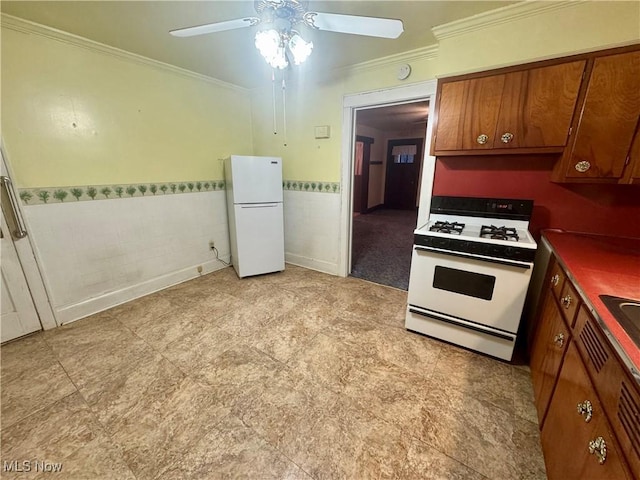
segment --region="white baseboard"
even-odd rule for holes
[[[220,261],[212,260],[160,276],[120,290],[115,291],[74,304],[55,309],[55,315],[59,325],[67,324],[127,302],[150,294],[169,287],[221,269],[226,267]],[[221,259],[229,262],[229,255]],[[202,266],[202,273],[198,272],[197,267]]]
[[[315,259],[303,256],[285,252],[285,262],[298,266],[334,275],[338,275],[338,268],[337,264]]]

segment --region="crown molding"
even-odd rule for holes
[[[0,27],[27,34],[33,34],[74,46],[87,49],[102,54],[114,57],[137,64],[154,68],[182,76],[206,82],[224,88],[235,90],[244,93],[249,92],[245,88],[179,67],[133,53],[60,30],[3,13],[0,16]]]
[[[408,63],[423,60],[429,60],[437,57],[438,49],[438,45],[432,45],[395,54],[352,65],[341,67],[334,70],[338,73],[349,72],[362,72],[388,66],[395,66],[399,63]]]
[[[587,1],[585,0],[561,1],[548,1],[529,0],[510,5],[438,26],[432,28],[432,32],[438,41],[478,30],[484,29],[490,26],[498,25],[517,20],[538,15],[544,13],[578,5]]]

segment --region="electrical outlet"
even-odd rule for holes
[[[212,251],[215,247],[215,243],[212,239],[209,243],[210,248]]]

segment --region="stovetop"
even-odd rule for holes
[[[537,244],[528,230],[529,222],[533,209],[533,202],[529,200],[434,196],[432,200],[429,222],[414,231],[414,245],[428,249],[453,254],[464,254],[464,256],[477,256],[486,259],[504,259],[530,263],[534,260]]]
[[[413,232],[417,235],[422,235],[471,241],[482,243],[499,244],[534,249],[538,246],[528,230],[528,221],[510,221],[502,219],[479,218],[473,217],[453,217],[437,215],[432,215],[430,221]]]
[[[513,237],[509,239],[503,239],[489,238],[480,236],[482,225],[472,225],[466,224],[462,232],[452,233],[429,231],[432,221],[430,223],[414,231],[414,245],[445,253],[451,252],[455,253],[459,252],[468,256],[478,256],[485,259],[499,259],[514,260],[520,262],[532,263],[535,257],[537,246],[535,241],[527,230],[510,227],[514,229],[519,238],[517,242]]]

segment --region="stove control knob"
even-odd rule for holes
[[[506,247],[506,248],[504,251],[505,256],[510,257],[514,256],[515,252],[516,252],[514,248],[512,247]]]
[[[449,239],[441,238],[436,238],[438,239],[434,239],[434,246],[442,248],[444,248],[448,247],[449,243]]]

